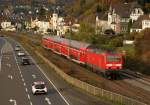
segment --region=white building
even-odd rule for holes
[[[12,22],[6,21],[2,22],[1,23],[2,30],[9,31],[15,31],[16,30],[15,26],[10,23]]]
[[[65,26],[64,18],[59,16],[58,15],[57,13],[53,13],[51,18],[50,25],[51,23],[51,28],[53,31],[57,31],[57,35],[60,36],[65,34],[64,24]]]
[[[11,22],[4,21],[6,22],[1,22],[1,25],[2,29],[7,29],[5,28],[11,27]]]
[[[136,21],[141,15],[145,15],[144,14],[143,10],[139,7],[135,7],[137,8],[133,8],[133,10],[131,12],[130,17],[132,20],[132,22]]]
[[[40,19],[36,18],[35,20],[31,21],[31,28],[33,28],[37,27],[37,32],[46,33],[47,31],[50,27],[50,23],[48,19]]]
[[[57,29],[58,21],[58,17],[59,19],[58,14],[54,13],[53,12],[51,19],[51,23],[52,27],[51,27],[53,31]]]
[[[147,28],[150,28],[150,15],[143,15],[139,17],[137,21],[136,20],[132,27],[130,31],[131,32],[139,32]]]
[[[96,15],[96,32],[97,34],[103,32],[108,29],[112,29],[111,28],[108,24],[108,18],[107,13],[103,14],[99,14],[97,17]]]
[[[143,15],[144,13],[140,6],[136,3],[138,2],[133,2],[131,3],[123,3],[115,4],[111,5],[109,11],[107,13],[107,20],[105,20],[105,21],[100,18],[96,18],[96,21],[101,21],[96,23],[99,23],[96,25],[100,24],[102,24],[98,26],[104,27],[107,27],[112,29],[113,30],[117,33],[126,33],[130,30],[127,29],[130,27],[128,27],[130,20],[133,22],[137,20],[138,18],[139,17]],[[101,30],[106,29],[104,28]]]

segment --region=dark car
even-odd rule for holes
[[[28,58],[22,57],[22,65],[30,65],[30,62]]]
[[[0,37],[4,37],[5,36],[1,34]]]

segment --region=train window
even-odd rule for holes
[[[122,59],[118,56],[107,56],[107,61],[110,62],[120,62],[121,60]]]
[[[84,52],[80,52],[80,56],[84,56],[86,54]]]

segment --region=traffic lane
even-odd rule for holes
[[[66,82],[52,70],[50,70],[48,66],[45,64],[40,64],[40,66],[43,66],[43,69],[45,73],[52,82],[55,83],[56,87],[60,87],[58,89],[61,93],[61,95],[62,93],[64,97],[65,95],[65,99],[66,97],[68,102],[69,100],[69,104],[72,105],[111,105],[111,103],[103,101],[104,100],[101,100],[98,98],[85,92],[84,92],[81,90],[77,88],[73,87]]]
[[[26,83],[26,85],[29,91],[29,93],[32,94],[31,88],[31,84],[35,81],[42,80],[46,82],[47,84],[47,88],[50,90],[48,94],[45,95],[47,96],[41,95],[40,97],[36,97],[32,95],[31,95],[31,99],[34,105],[34,102],[37,105],[41,105],[42,103],[42,105],[46,104],[47,105],[47,101],[46,99],[52,100],[51,101],[51,103],[55,105],[67,105],[66,103],[54,88],[50,83],[40,71],[36,64],[33,64],[32,60],[29,61],[31,61],[33,65],[27,66],[21,66],[20,64],[20,68],[22,71],[23,76]],[[18,57],[17,55],[17,51],[16,54],[15,52],[18,63],[21,63],[21,57]],[[33,79],[32,73],[33,74],[39,76],[35,79],[37,80]],[[19,45],[17,44],[13,44],[13,48],[15,48],[16,45]],[[28,57],[30,58],[29,55]],[[54,94],[51,94],[52,93]]]
[[[17,67],[16,63],[13,56],[13,53],[9,52],[10,53],[3,53],[2,64],[2,70],[0,74],[0,83],[2,83],[0,87],[0,93],[1,93],[0,97],[1,101],[0,100],[0,105],[10,105],[10,103],[12,103],[16,100],[17,105],[18,104],[25,105],[30,105],[28,98],[27,100],[27,95],[25,91],[25,89],[23,85],[23,83],[21,79],[20,74]],[[9,101],[13,100],[12,101],[12,102]]]
[[[2,48],[5,43],[5,40],[4,39],[0,37],[0,52],[1,50]],[[2,53],[0,53],[0,54],[1,54]]]
[[[0,86],[0,93],[2,94],[0,95],[0,104],[2,104],[2,105],[8,105],[9,103],[8,99],[9,99],[9,97],[7,97],[5,94],[6,94],[7,90],[6,87],[8,87],[8,85],[7,84],[8,82],[7,81],[8,81],[8,79],[6,75],[4,75],[4,73],[2,72],[2,70],[1,70],[1,64],[3,64],[1,63],[2,60],[1,60],[2,59],[2,48],[4,44],[6,42],[3,40],[3,38],[0,38],[0,83],[1,83],[1,86]],[[7,81],[6,81],[7,80]],[[6,81],[6,82],[5,81]],[[9,91],[8,91],[9,92]]]
[[[55,71],[49,69],[49,68],[50,67],[45,64],[40,64],[40,66],[46,71],[44,71],[53,83],[55,83],[55,86],[58,87],[59,87],[60,91],[66,98],[68,100],[73,103],[71,104],[74,105],[112,105],[112,103],[108,102],[107,102],[104,100],[103,100],[98,97],[92,95],[84,91],[69,84],[58,75],[55,72]]]
[[[31,97],[33,104],[39,105],[43,104],[41,105],[47,105],[47,101],[44,99],[48,98],[53,105],[66,105],[65,101],[64,101],[53,87],[45,77],[40,71],[36,64],[34,64],[34,62],[30,59],[31,65],[26,65],[22,66],[21,63],[21,57],[17,57],[17,59],[20,64],[20,68],[22,71],[23,76],[26,82],[27,86],[28,89],[30,94],[31,94]],[[46,95],[34,96],[32,95],[31,86],[35,81],[44,81],[46,84],[48,89],[48,93]],[[30,58],[29,56],[27,57]]]
[[[104,100],[101,100],[98,98],[91,95],[80,90],[81,89],[74,88],[71,86],[70,85],[66,86],[66,84],[69,84],[64,82],[66,81],[63,81],[64,83],[63,85],[62,81],[62,79],[59,77],[55,78],[51,79],[52,82],[56,84],[57,83],[59,84],[59,86],[56,85],[56,87],[59,87],[58,89],[62,92],[60,93],[64,93],[64,96],[69,98],[67,100],[71,101],[69,103],[73,105],[109,105],[107,104],[109,103],[102,101]],[[32,69],[31,74],[32,74],[32,78],[34,78],[34,80],[43,80],[43,78],[40,78],[40,79],[36,77],[39,77],[40,71],[36,71],[38,70],[38,68],[34,68],[35,67],[33,66],[32,66],[33,68],[31,68]],[[48,72],[45,74],[49,74],[47,73],[51,74],[51,75],[47,77],[51,78],[52,76],[51,72],[49,71],[53,71],[48,68]],[[52,91],[53,93],[53,90],[49,89],[51,93]],[[59,80],[61,79],[61,81],[58,83],[58,80]],[[29,67],[28,71],[30,69],[30,68]],[[27,65],[26,67],[28,67]],[[26,75],[28,75],[27,73]],[[60,78],[58,79],[56,78]],[[61,84],[61,87],[60,85]],[[110,102],[109,104],[110,105]]]
[[[2,38],[0,38],[0,70],[1,72],[1,68],[2,56],[2,48],[5,43],[5,40]]]

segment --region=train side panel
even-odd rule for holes
[[[68,53],[69,47],[65,45],[62,45],[61,48],[61,54],[67,57],[68,57]]]
[[[105,72],[104,68],[105,70],[105,65],[104,56],[101,54],[97,54],[92,52],[88,52],[87,55],[87,64],[91,66],[91,67],[97,69],[95,70],[100,70],[101,72]]]
[[[83,63],[84,65],[87,61],[87,54],[85,50],[81,50],[79,56],[79,61]]]
[[[70,48],[69,51],[69,55],[71,59],[79,60],[79,57],[80,51],[76,49],[72,48]]]

